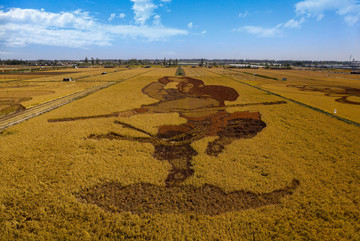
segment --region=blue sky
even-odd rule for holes
[[[88,0],[84,1],[74,0],[51,1],[27,0],[1,1],[0,2],[0,59],[83,59],[87,57],[115,59],[146,58],[204,58],[213,59],[217,58],[240,59],[349,60],[351,55],[353,59],[360,60],[360,0],[282,0],[278,1],[268,0],[255,1],[251,0],[192,1],[186,0],[136,0],[100,1]]]

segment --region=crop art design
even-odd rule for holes
[[[165,181],[165,186],[159,186],[151,184],[135,184],[128,186],[123,186],[119,183],[113,182],[100,184],[82,191],[76,195],[81,200],[98,205],[106,210],[116,212],[130,211],[134,213],[142,212],[155,213],[182,213],[191,212],[214,215],[226,212],[258,207],[266,205],[279,203],[281,198],[292,193],[300,183],[294,179],[289,186],[269,193],[256,194],[248,191],[235,191],[228,194],[219,188],[211,185],[196,187],[184,184],[185,180],[194,175],[193,160],[199,153],[192,145],[195,141],[208,137],[215,137],[215,140],[208,142],[205,152],[208,156],[219,156],[234,140],[254,137],[266,127],[266,123],[262,122],[260,113],[246,111],[227,113],[227,107],[245,106],[243,105],[225,105],[225,101],[235,101],[239,95],[235,89],[219,85],[205,85],[202,80],[186,77],[164,77],[142,88],[142,93],[157,100],[153,104],[143,105],[139,108],[105,115],[56,119],[48,120],[53,122],[78,120],[91,118],[112,117],[129,117],[135,115],[142,115],[158,113],[178,113],[180,117],[185,119],[186,123],[178,125],[161,125],[155,134],[150,133],[122,121],[116,120],[115,123],[147,135],[147,137],[141,137],[127,136],[120,133],[111,132],[104,134],[91,134],[88,138],[99,140],[104,139],[133,141],[145,143],[151,143],[154,147],[153,156],[160,161],[168,161],[172,167]],[[254,103],[265,105],[282,104],[287,102],[274,102]],[[164,88],[170,83],[176,83],[176,88]]]
[[[225,109],[224,101],[234,101],[238,98],[238,94],[233,88],[215,85],[205,85],[203,81],[197,79],[186,77],[164,77],[155,82],[151,83],[141,90],[143,93],[159,101],[149,105],[142,105],[141,108],[126,111],[119,113],[119,116],[126,117],[143,114],[176,112],[187,121],[185,124],[177,125],[163,125],[158,128],[157,134],[153,135],[123,122],[117,121],[114,122],[124,127],[133,129],[148,135],[146,138],[137,138],[124,136],[115,132],[99,135],[92,135],[88,138],[98,139],[127,140],[132,140],[151,143],[154,145],[154,152],[153,156],[159,160],[165,160],[171,162],[172,168],[166,181],[166,186],[173,186],[178,185],[194,173],[191,167],[191,159],[199,153],[190,145],[195,141],[208,136],[215,136],[218,138],[207,144],[206,153],[210,156],[216,156],[222,152],[232,141],[241,138],[249,138],[253,137],[267,125],[261,119],[261,115],[257,112],[242,112],[228,113]],[[177,89],[166,89],[163,87],[172,82],[177,82]]]
[[[348,98],[352,97],[356,97],[359,98],[360,96],[360,89],[354,88],[345,87],[337,86],[331,86],[311,85],[289,85],[286,87],[292,87],[297,88],[302,91],[313,92],[321,92],[325,94],[326,96],[335,97],[340,97],[336,99],[335,100],[335,101],[346,104],[360,105],[360,102],[358,101],[349,100]]]

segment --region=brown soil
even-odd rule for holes
[[[360,97],[360,89],[346,87],[338,86],[330,86],[310,85],[289,85],[286,87],[294,87],[299,89],[302,91],[312,91],[325,93],[326,96],[341,97],[334,100],[336,101],[345,104],[349,104],[360,105],[360,102],[351,101],[346,98],[353,96]]]
[[[9,106],[2,106],[0,101],[0,116],[6,115],[14,112],[17,112],[25,110],[26,108],[20,104],[16,104]]]
[[[30,97],[16,97],[12,98],[6,97],[0,97],[0,116],[9,114],[9,113],[21,111],[27,109],[19,103],[26,101],[33,99]]]
[[[21,111],[26,109],[25,107],[20,104],[23,102],[28,101],[32,99],[33,98],[29,96],[35,96],[49,94],[55,93],[54,91],[40,90],[32,90],[26,91],[21,90],[17,91],[0,91],[0,116],[9,114],[13,112],[16,112]],[[12,87],[15,88],[17,87]]]
[[[184,186],[180,186],[164,187],[146,183],[123,186],[119,183],[113,182],[102,183],[90,188],[85,189],[74,195],[82,202],[94,204],[107,211],[112,212],[131,212],[135,214],[147,213],[154,214],[179,213],[191,213],[207,215],[218,215],[223,213],[253,208],[274,204],[279,204],[282,198],[292,194],[295,189],[300,185],[299,181],[294,179],[289,186],[267,193],[255,193],[248,191],[241,190],[227,193],[218,187],[207,184],[200,187],[196,187],[188,185]]]

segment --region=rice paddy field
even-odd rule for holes
[[[335,71],[328,72],[296,70],[256,69],[250,69],[240,70],[242,69],[229,70],[217,69],[216,72],[240,80],[249,84],[274,93],[308,105],[336,115],[360,123],[360,76],[343,73],[338,73]]]
[[[90,68],[86,69],[68,69],[53,71],[48,71],[34,72],[15,74],[1,74],[0,78],[2,78],[3,82],[0,81],[0,117],[14,111],[29,107],[74,93],[96,86],[104,84],[106,82],[116,82],[121,81],[135,75],[146,71],[143,69],[134,69],[116,68],[112,69],[98,68]],[[62,80],[65,78],[71,78],[75,81],[66,82]]]
[[[85,70],[72,75],[80,80],[65,84],[59,75],[0,83],[0,97],[32,97],[21,103],[27,106],[108,81],[118,82],[111,86],[47,113],[1,131],[0,142],[0,240],[263,240],[360,240],[360,126],[360,109],[359,100],[360,78],[336,73],[317,73],[304,71],[207,69],[183,67],[186,77],[175,77],[176,68],[126,69],[101,75],[104,70]],[[339,116],[352,122],[342,121],[332,115]],[[287,78],[284,82],[259,75],[280,79]]]

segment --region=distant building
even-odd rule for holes
[[[260,67],[265,67],[265,65],[261,65],[247,64],[229,64],[229,66],[239,68],[252,68],[256,69]]]

